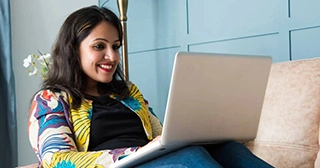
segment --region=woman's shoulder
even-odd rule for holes
[[[137,85],[130,81],[125,82],[127,83],[127,86],[129,90],[129,94],[132,95],[133,94],[140,93],[141,95],[139,88],[138,89]]]
[[[41,90],[37,92],[34,96],[35,99],[39,98],[45,100],[49,101],[56,100],[60,100],[58,99],[62,100],[61,99],[66,101],[68,98],[66,97],[68,97],[66,92],[64,91],[59,90],[55,89],[54,90],[50,89],[41,89]]]
[[[142,101],[146,103],[146,101],[143,95],[143,94],[135,84],[130,81],[129,82],[128,80],[127,85],[129,89],[129,97],[132,98]]]
[[[128,88],[130,89],[132,86],[132,85],[136,85],[131,81],[127,81],[126,83]]]
[[[126,83],[128,88],[130,89],[128,90],[137,89],[138,89],[137,85],[131,81],[127,81]]]

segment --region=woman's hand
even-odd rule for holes
[[[144,146],[141,147],[137,150],[139,150],[144,147],[153,143],[156,141],[160,140],[161,139],[161,135],[158,136],[154,138],[154,139]]]
[[[149,143],[153,143],[153,142],[158,140],[161,139],[161,135],[160,135],[156,137],[151,141],[146,145],[148,145]]]

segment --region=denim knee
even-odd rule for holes
[[[236,141],[228,141],[230,142],[226,142],[224,146],[226,147],[233,148],[246,148],[244,144]]]
[[[163,156],[148,162],[137,167],[142,168],[152,167],[159,168],[194,168],[221,168],[221,167],[210,155],[206,150],[206,149],[200,146],[188,146],[183,148],[165,155]]]
[[[234,167],[245,168],[250,167],[267,168],[271,168],[272,166],[266,162],[262,160],[256,156],[243,144],[239,142],[231,141],[232,142],[228,142],[221,145],[217,152],[215,152],[214,156],[213,156],[215,160],[217,160],[222,166],[227,168],[230,167],[230,168]]]
[[[179,150],[179,152],[188,153],[193,153],[193,154],[195,153],[203,155],[207,155],[208,151],[207,153],[206,149],[201,146],[188,146],[184,148]]]

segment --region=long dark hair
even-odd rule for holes
[[[79,48],[80,44],[91,32],[93,28],[103,21],[106,21],[115,26],[119,33],[119,38],[122,42],[122,29],[121,24],[117,16],[110,10],[104,7],[91,6],[89,7],[85,7],[78,10],[69,15],[64,22],[61,28],[55,43],[53,46],[51,54],[52,64],[50,65],[47,78],[43,82],[43,88],[54,90],[58,89],[59,90],[66,91],[73,100],[71,106],[73,108],[77,108],[79,107],[84,96],[82,92],[86,89],[87,81],[87,77],[81,67],[79,53]],[[116,94],[121,100],[129,95],[129,90],[123,77],[123,73],[120,65],[119,64],[110,83],[98,83],[98,91],[101,95],[106,94]]]

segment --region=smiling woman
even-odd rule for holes
[[[30,111],[29,137],[31,144],[37,155],[42,166],[47,167],[59,167],[66,164],[77,167],[85,167],[96,166],[107,167],[117,160],[119,156],[133,152],[153,138],[150,118],[154,120],[154,133],[162,129],[159,121],[148,109],[148,105],[135,85],[124,80],[121,68],[119,65],[120,57],[119,49],[122,44],[122,33],[120,21],[117,16],[108,9],[91,6],[80,9],[69,15],[62,26],[51,55],[52,63],[49,68],[48,75],[43,82],[43,88],[35,94]],[[112,132],[102,130],[113,128],[120,128],[124,126],[131,128]]]
[[[80,9],[70,14],[63,23],[51,53],[52,64],[50,65],[47,77],[43,81],[42,88],[34,94],[30,110],[29,127],[29,140],[39,160],[39,164],[44,167],[109,167],[122,158],[159,139],[162,131],[162,125],[149,106],[148,102],[135,84],[124,79],[122,68],[119,66],[120,58],[119,49],[122,44],[123,33],[120,21],[116,15],[105,7],[89,6]],[[216,146],[208,148],[201,146],[188,146],[138,166],[139,168],[169,166],[173,167],[180,166],[196,168],[229,166],[248,167],[248,163],[254,167],[272,167],[256,157],[242,144],[234,142],[227,142]],[[232,163],[226,162],[224,158],[232,159]]]
[[[91,95],[100,96],[96,88],[98,83],[107,83],[111,82],[120,60],[120,56],[119,49],[121,44],[121,40],[118,35],[118,30],[110,23],[106,21],[103,21],[93,28],[90,34],[81,42],[80,47],[80,61],[83,72],[88,75],[88,79],[87,88],[84,92],[87,94]]]

